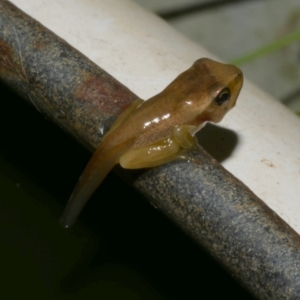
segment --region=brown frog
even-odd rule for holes
[[[234,107],[243,83],[243,74],[237,67],[217,62],[207,58],[203,58],[196,61],[189,69],[182,73],[160,93],[145,101],[138,99],[121,114],[105,136],[86,167],[77,184],[70,198],[60,222],[66,228],[73,225],[87,201],[113,167],[118,163],[124,168],[133,169],[154,167],[164,164],[182,156],[182,152],[197,146],[197,138],[193,135],[209,121],[218,123],[230,109]]]

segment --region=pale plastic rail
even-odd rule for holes
[[[151,12],[146,11],[136,4],[128,0],[75,0],[71,1],[59,0],[46,1],[42,0],[10,0],[14,4],[57,34],[115,77],[143,99],[147,99],[161,90],[176,76],[191,65],[193,61],[201,57],[216,58],[200,46],[189,40]],[[220,125],[236,132],[238,136],[238,144],[231,156],[221,164],[246,184],[291,226],[300,234],[300,220],[299,216],[300,208],[300,119],[271,97],[246,80],[236,108],[226,116]]]

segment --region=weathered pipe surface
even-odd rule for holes
[[[258,299],[300,299],[300,240],[297,234],[242,183],[227,171],[201,148],[199,150],[190,154],[193,160],[189,161],[176,161],[143,173],[135,181],[134,186],[155,205],[192,237],[214,257]],[[1,0],[0,5],[0,79],[19,93],[44,114],[90,149],[94,149],[119,113],[135,100],[136,96],[116,80],[62,40],[7,1]]]
[[[151,202],[157,208],[162,211],[207,250],[216,259],[245,287],[259,299],[300,299],[300,242],[299,235],[291,228],[242,183],[226,170],[215,160],[203,151],[194,151],[191,155],[193,163],[179,161],[153,169],[140,176],[134,184]]]
[[[91,150],[97,146],[103,134],[111,125],[119,113],[134,101],[137,97],[124,86],[64,41],[18,9],[9,2],[0,0],[0,79],[33,104],[38,110],[75,137]]]

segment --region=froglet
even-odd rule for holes
[[[205,125],[207,121],[220,122],[224,116],[235,104],[243,83],[243,74],[237,67],[217,62],[207,58],[203,58],[196,61],[189,69],[182,73],[160,93],[145,101],[138,99],[120,115],[105,136],[86,167],[75,188],[60,220],[61,225],[66,228],[73,225],[87,201],[113,167],[118,163],[124,168],[133,169],[155,167],[166,163],[180,157],[187,150],[197,146],[197,140],[194,134]]]

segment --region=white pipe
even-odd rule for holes
[[[71,1],[61,0],[46,1],[42,0],[10,0],[14,4],[57,34],[115,77],[143,99],[146,99],[162,90],[174,77],[187,68],[199,57],[214,57],[200,46],[190,41],[152,13],[144,10],[136,4],[128,0],[75,0]],[[246,80],[236,108],[229,113],[220,125],[234,131],[238,136],[238,144],[230,158],[223,162],[224,166],[247,185],[300,234],[300,220],[299,216],[300,208],[300,119],[268,95]]]

